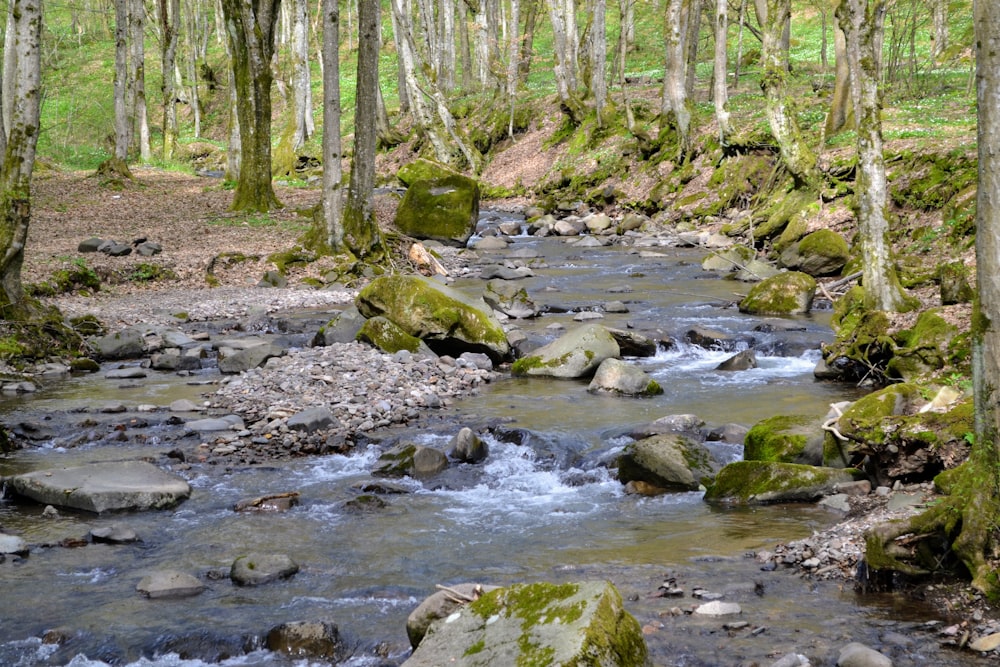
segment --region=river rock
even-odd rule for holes
[[[448,456],[459,461],[469,463],[480,463],[488,457],[489,451],[488,445],[480,438],[469,427],[464,427],[454,437],[448,447]]]
[[[509,242],[505,238],[496,236],[487,236],[476,241],[472,246],[476,250],[488,252],[505,250],[509,247]]]
[[[453,173],[428,179],[419,179],[410,183],[402,200],[397,208],[394,223],[397,228],[405,234],[418,239],[432,239],[448,245],[464,247],[475,231],[479,214],[480,189],[476,181],[461,174]]]
[[[373,467],[372,474],[376,476],[400,477],[405,476],[427,476],[435,474],[447,468],[448,462],[444,453],[432,448],[404,442],[396,445],[381,455]]]
[[[254,553],[238,557],[231,566],[230,577],[236,585],[245,586],[255,586],[290,577],[298,572],[299,566],[290,556],[283,554],[273,554]]]
[[[223,431],[242,430],[245,428],[243,420],[238,415],[225,415],[227,416],[216,418],[209,418],[190,421],[184,424],[185,428],[191,431],[202,433],[207,433]]]
[[[658,350],[658,345],[656,341],[636,332],[616,328],[606,327],[607,331],[611,334],[619,345],[620,355],[623,357],[650,357],[655,356]]]
[[[234,506],[234,511],[239,512],[281,512],[289,510],[299,504],[300,493],[296,492],[282,492],[238,501]]]
[[[806,656],[800,654],[790,653],[783,656],[779,659],[771,664],[770,667],[812,667],[812,664]]]
[[[280,346],[269,343],[265,343],[237,350],[227,347],[221,347],[219,351],[218,366],[221,373],[228,374],[237,374],[247,370],[261,366],[268,360],[274,357],[279,357],[284,355],[286,351]]]
[[[41,503],[101,513],[107,511],[137,511],[172,507],[190,496],[191,488],[186,481],[168,473],[145,461],[122,461],[91,464],[67,468],[40,470],[7,478],[8,487],[16,493]]]
[[[726,602],[719,600],[715,600],[710,602],[700,605],[693,612],[699,615],[716,616],[735,615],[743,613],[739,603],[730,602]]]
[[[425,477],[434,475],[444,470],[448,467],[448,463],[447,456],[442,452],[434,448],[418,446],[413,455],[412,472],[413,476],[418,477]]]
[[[136,586],[136,590],[143,595],[151,599],[164,598],[173,598],[190,597],[198,595],[205,590],[206,586],[195,577],[189,574],[172,570],[164,570],[151,573],[143,578]]]
[[[330,427],[335,421],[333,414],[327,407],[322,406],[318,407],[308,408],[297,413],[288,418],[286,425],[290,430],[300,431],[307,433],[313,433],[318,430]]]
[[[23,539],[17,536],[3,533],[0,533],[0,557],[7,555],[28,556],[29,552],[29,546]]]
[[[419,338],[410,334],[388,318],[381,316],[376,316],[365,321],[357,335],[357,341],[369,344],[385,353],[392,354],[404,351],[421,356],[430,357],[435,356],[428,346]]]
[[[136,327],[129,327],[115,333],[91,339],[90,343],[94,350],[95,354],[99,359],[112,361],[117,360],[139,358],[145,354],[145,341],[142,331]]]
[[[512,370],[513,375],[544,376],[563,378],[579,378],[591,376],[605,359],[620,357],[620,348],[612,335],[602,326],[594,324],[580,326],[571,330],[559,338],[513,363]]]
[[[837,484],[854,481],[851,472],[843,469],[817,467],[787,463],[752,461],[740,461],[727,465],[718,472],[713,483],[707,489],[704,499],[709,502],[755,504],[777,502],[814,501],[823,496],[832,494]]]
[[[663,393],[663,388],[643,370],[637,366],[615,358],[610,358],[603,361],[598,368],[588,388],[590,393],[605,393],[629,396],[651,396]]]
[[[969,650],[981,652],[990,652],[1000,647],[1000,633],[994,633],[976,639],[969,644]]]
[[[756,352],[752,349],[746,349],[727,359],[716,366],[715,370],[724,371],[742,371],[752,369],[758,367]]]
[[[359,331],[366,320],[354,305],[350,305],[331,319],[317,331],[312,340],[312,346],[328,346],[337,343],[348,343],[355,340]]]
[[[296,659],[323,660],[335,665],[346,655],[346,648],[340,636],[338,627],[331,621],[297,621],[282,624],[269,630],[266,637],[266,646],[268,650],[284,654]]]
[[[616,665],[624,667],[637,667],[646,664],[648,651],[638,621],[625,611],[618,591],[608,581],[560,584],[538,583],[516,585],[487,593],[476,601],[431,624],[430,629],[403,667],[423,667],[532,664],[567,665]]]
[[[127,367],[125,368],[119,368],[110,370],[104,374],[106,379],[141,379],[147,377],[147,373],[145,369],[138,367]]]
[[[160,353],[152,354],[150,362],[151,367],[156,370],[173,371],[180,371],[197,370],[201,368],[201,362],[200,355],[194,355],[182,354],[180,350],[175,348],[170,348]]]
[[[703,259],[701,265],[703,270],[727,274],[732,273],[747,266],[756,257],[756,251],[746,246],[737,245],[725,249],[713,251]]]
[[[504,280],[489,280],[485,287],[483,297],[484,301],[496,310],[514,319],[526,319],[535,317],[538,313],[538,308],[530,299],[525,289],[512,284]]]
[[[705,327],[701,326],[695,326],[687,331],[684,335],[685,342],[710,350],[730,350],[735,348],[737,341],[734,337],[729,334]]]
[[[91,237],[86,239],[78,244],[78,252],[83,253],[90,253],[97,252],[104,242],[104,240],[98,237]]]
[[[755,258],[733,274],[731,274],[732,278],[738,281],[748,283],[754,282],[759,282],[780,274],[781,270],[769,263],[763,260]]]
[[[367,318],[383,315],[411,335],[421,338],[433,348],[440,347],[442,353],[456,355],[466,351],[486,353],[497,362],[509,357],[510,349],[502,327],[485,302],[471,300],[461,293],[421,276],[390,275],[377,278],[362,290],[355,301],[359,311]]]
[[[457,609],[479,598],[482,594],[498,589],[498,586],[475,583],[460,583],[449,586],[447,590],[440,590],[429,596],[415,609],[409,614],[406,624],[406,631],[412,647],[416,648],[424,637],[431,623],[449,616]]]
[[[514,267],[503,265],[491,265],[480,268],[480,278],[484,280],[498,279],[510,281],[533,277],[535,274],[530,268],[522,266]],[[510,255],[514,255],[513,251]]]
[[[92,541],[96,543],[121,544],[137,542],[139,539],[134,529],[126,525],[119,523],[114,523],[109,525],[91,529],[90,534]]]
[[[718,465],[704,446],[681,435],[675,433],[657,435],[628,444],[618,459],[618,479],[624,484],[633,481],[641,481],[663,488],[673,490],[697,490],[704,480],[714,475]]]
[[[841,235],[829,229],[821,229],[807,235],[797,242],[792,243],[781,253],[779,261],[781,266],[816,277],[838,274],[850,258],[850,250],[848,244]]]
[[[613,227],[613,221],[607,214],[601,213],[592,213],[584,218],[582,222],[591,234],[601,234],[607,232]]]
[[[838,667],[892,667],[893,663],[892,660],[875,650],[856,642],[853,642],[841,648],[837,663]]]
[[[793,315],[804,314],[810,311],[817,287],[815,279],[807,274],[790,270],[756,284],[739,304],[740,312],[756,315]]]
[[[744,460],[767,461],[804,464],[814,466],[824,465],[824,453],[825,433],[822,429],[822,420],[808,416],[792,415],[777,415],[760,421],[748,431],[744,440]]]

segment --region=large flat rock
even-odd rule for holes
[[[190,496],[191,488],[185,480],[165,472],[154,465],[143,461],[98,463],[75,467],[41,470],[11,477],[5,481],[14,493],[42,503],[100,513],[108,511],[136,511],[172,507]]]

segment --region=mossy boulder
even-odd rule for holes
[[[805,273],[789,271],[767,279],[755,285],[739,304],[740,312],[757,315],[772,315],[776,316],[804,314],[809,312],[817,287],[815,279]]]
[[[664,389],[644,371],[639,367],[616,358],[609,358],[602,362],[598,368],[588,388],[590,393],[605,393],[626,396],[650,396],[662,394]]]
[[[458,174],[430,180],[418,180],[410,184],[396,211],[395,226],[403,233],[418,239],[431,239],[454,246],[464,247],[475,231],[479,215],[480,188],[475,180]]]
[[[431,181],[455,176],[460,174],[446,165],[426,158],[419,158],[401,167],[396,174],[397,178],[403,185],[408,187],[419,181]]]
[[[836,301],[830,324],[837,334],[836,340],[824,348],[824,361],[831,372],[838,374],[839,379],[868,384],[885,384],[885,366],[894,354],[896,343],[886,332],[889,327],[889,319],[884,311],[872,310],[864,306],[864,289],[858,285]]]
[[[580,326],[571,330],[556,340],[515,361],[512,367],[512,373],[517,376],[543,376],[572,379],[592,376],[605,359],[620,357],[620,349],[616,340],[607,329],[599,325],[591,324]]]
[[[603,580],[561,584],[543,583],[520,584],[491,591],[445,618],[432,623],[411,657],[403,663],[404,667],[439,667],[444,664],[459,667],[498,665],[612,665],[618,667],[643,667],[648,664],[648,652],[639,623],[625,611],[621,596],[612,584]]]
[[[332,345],[336,343],[347,343],[355,340],[366,320],[354,305],[350,305],[332,318],[316,332],[312,340],[312,345],[315,347]]]
[[[386,353],[393,354],[401,350],[405,350],[415,354],[420,354],[428,356],[434,356],[432,352],[421,339],[410,335],[400,327],[385,317],[377,316],[364,321],[356,336],[357,340],[371,345]]]
[[[887,364],[887,375],[891,378],[910,382],[924,378],[945,366],[947,361],[949,345],[959,331],[957,327],[947,322],[935,308],[921,312],[912,328],[900,332],[894,337],[898,347],[894,350],[894,354]]]
[[[406,276],[398,274],[378,277],[360,291],[355,304],[364,317],[384,316],[410,335],[422,339],[434,352],[451,354],[456,357],[465,351],[486,353],[495,362],[504,360],[510,355],[510,349],[504,330],[485,302],[473,300],[459,292],[421,276]]]
[[[971,284],[971,270],[963,262],[959,261],[943,264],[938,269],[938,275],[940,287],[941,305],[950,305],[970,302],[975,294]]]
[[[371,475],[383,477],[425,477],[433,475],[444,470],[448,467],[447,457],[444,453],[431,447],[427,447],[408,442],[401,442],[383,453],[373,467]]]
[[[512,318],[519,319],[534,318],[538,313],[538,309],[534,302],[530,299],[525,288],[503,279],[493,279],[488,281],[485,287],[483,297],[484,301],[496,310]]]
[[[757,461],[740,461],[725,466],[716,476],[713,484],[707,488],[704,498],[709,502],[740,504],[760,504],[780,502],[808,502],[833,493],[835,485],[854,481],[858,474],[854,471],[789,463]]]
[[[824,432],[821,427],[821,420],[814,417],[798,415],[792,416],[778,415],[763,420],[754,425],[747,434],[744,441],[744,460],[793,463],[817,466],[823,464]]]
[[[618,479],[624,484],[635,481],[648,483],[663,489],[682,491],[696,490],[713,476],[720,467],[705,446],[678,433],[664,433],[639,440],[628,445],[618,459]]]
[[[714,251],[704,258],[701,265],[704,270],[727,274],[740,270],[752,262],[756,256],[756,251],[746,246],[736,245],[725,249]]]
[[[822,229],[807,235],[797,242],[791,244],[781,253],[780,264],[784,267],[802,272],[815,277],[833,275],[838,274],[850,258],[850,251],[847,242],[840,234],[828,229]]]

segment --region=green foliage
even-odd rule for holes
[[[132,282],[148,282],[177,280],[178,276],[172,269],[153,263],[142,262],[135,265],[128,275],[127,279]]]
[[[48,280],[26,287],[26,292],[31,296],[54,296],[60,294],[71,293],[90,294],[100,290],[101,280],[95,271],[89,266],[83,258],[73,258],[68,264],[54,271]]]

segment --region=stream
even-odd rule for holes
[[[358,514],[345,508],[380,453],[373,445],[351,453],[222,470],[195,465],[183,473],[194,488],[191,498],[172,510],[108,516],[65,510],[45,518],[41,506],[0,496],[0,526],[32,544],[30,557],[0,562],[0,665],[27,667],[46,665],[175,667],[312,665],[264,650],[258,638],[274,626],[293,620],[332,619],[348,647],[350,666],[399,665],[408,655],[405,618],[439,584],[609,579],[619,588],[628,609],[646,629],[653,664],[667,666],[770,664],[786,653],[803,653],[816,665],[834,665],[839,648],[851,641],[863,642],[904,664],[974,665],[981,659],[941,647],[927,621],[954,622],[943,611],[897,595],[857,596],[848,584],[810,582],[792,571],[764,572],[749,554],[804,537],[839,520],[838,513],[805,504],[725,509],[706,505],[698,493],[677,493],[651,498],[626,495],[606,466],[627,442],[628,429],[670,414],[695,414],[711,429],[733,423],[748,426],[772,414],[824,414],[829,403],[859,397],[854,387],[815,381],[812,372],[821,342],[832,340],[826,312],[781,321],[741,315],[732,304],[749,288],[700,270],[704,250],[669,247],[576,249],[560,240],[518,236],[510,248],[537,251],[533,276],[518,282],[546,313],[518,325],[533,342],[546,343],[574,324],[573,316],[617,299],[627,305],[628,313],[606,313],[601,323],[676,342],[653,357],[635,360],[666,389],[661,397],[636,399],[591,395],[582,382],[505,378],[451,407],[429,427],[409,428],[405,436],[443,448],[461,426],[493,423],[526,435],[518,445],[486,435],[491,455],[483,466],[457,466],[438,478],[402,481],[409,493],[386,497],[387,508]],[[31,396],[0,398],[0,420],[41,424],[52,436],[0,459],[0,476],[95,461],[158,457],[171,448],[170,425],[160,417],[147,441],[64,446],[84,417],[99,419],[100,407],[115,402],[127,408],[114,419],[155,418],[136,409],[143,404],[163,406],[178,398],[202,399],[220,378],[214,370],[187,376],[155,371],[136,388],[97,374],[53,382]],[[288,580],[253,588],[235,588],[225,576],[233,559],[249,550],[290,554],[303,569]],[[724,630],[724,620],[669,613],[696,600],[653,597],[667,576],[688,592],[699,586],[741,603],[746,629]],[[208,587],[197,598],[146,600],[134,590],[139,578],[158,568],[196,573]],[[282,514],[233,513],[237,500],[284,491],[300,492],[301,504]],[[142,539],[132,545],[59,546],[110,523],[127,523]],[[722,331],[734,340],[729,350],[708,350],[679,342],[696,325]],[[759,368],[731,374],[713,370],[718,363],[748,344],[757,349]],[[715,444],[716,457],[739,460],[741,446]],[[458,279],[454,286],[473,295],[482,290],[482,280]],[[330,312],[311,312],[301,322],[323,322]],[[61,643],[43,643],[41,636],[54,630]]]

